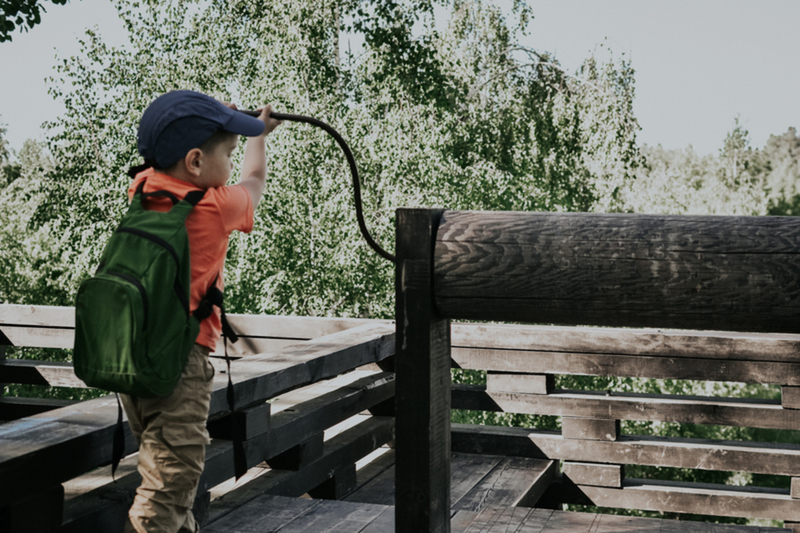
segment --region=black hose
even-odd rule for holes
[[[366,226],[363,213],[360,184],[357,167],[352,153],[348,145],[339,133],[329,125],[315,118],[301,115],[278,113],[273,112],[270,116],[274,119],[306,123],[321,128],[331,135],[339,145],[343,151],[350,167],[353,183],[357,221],[362,235],[373,250],[382,257],[394,263],[396,260],[395,256],[384,250],[371,236]],[[261,116],[259,111],[239,110],[242,112],[255,117]]]

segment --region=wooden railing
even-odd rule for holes
[[[393,328],[389,322],[376,321],[231,315],[231,323],[244,337],[236,350],[243,357],[232,364],[239,431],[243,431],[246,460],[250,468],[266,460],[271,469],[247,486],[250,494],[262,492],[298,496],[307,492],[322,497],[335,497],[351,490],[355,481],[355,462],[394,438],[393,416],[394,375],[379,369],[355,370],[384,360],[394,354]],[[107,472],[94,482],[85,474],[110,462],[110,447],[118,409],[113,395],[64,406],[55,401],[34,402],[20,398],[0,398],[0,455],[0,532],[9,533],[20,531],[118,531],[141,478],[134,471],[109,484]],[[72,309],[5,305],[0,306],[0,337],[5,345],[34,347],[71,348],[74,323]],[[218,372],[211,403],[209,429],[212,435],[195,507],[201,518],[208,503],[210,489],[234,476],[225,388],[227,377]],[[69,365],[9,358],[0,362],[0,382],[82,387]],[[127,453],[135,452],[136,444],[126,425]],[[339,433],[323,442],[323,433],[332,430]],[[358,415],[369,408],[378,413],[374,417]],[[247,492],[230,498],[247,498]],[[67,494],[74,487],[78,494]]]
[[[665,438],[620,434],[620,420],[737,426],[798,431],[800,423],[800,218],[698,217],[532,213],[477,213],[402,208],[397,215],[397,532],[449,532],[449,450],[563,459],[563,472],[540,504],[573,503],[619,508],[782,520],[797,529],[800,515],[800,444]],[[556,374],[756,383],[780,386],[781,400],[631,393],[623,391],[556,390],[554,386]],[[625,478],[624,465],[644,465],[786,476],[786,489],[683,483]],[[449,423],[451,408],[560,416],[562,432],[538,431],[533,428],[479,427]],[[451,358],[456,367],[487,371],[486,385],[456,385],[448,396]],[[573,327],[508,325],[450,326],[450,318],[554,324]],[[587,326],[682,329],[615,329]]]

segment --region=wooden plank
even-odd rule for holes
[[[235,361],[232,365],[232,376],[235,388],[235,400],[237,408],[244,408],[301,386],[338,375],[368,363],[379,361],[394,354],[394,335],[391,327],[380,324],[370,324],[362,326],[286,348],[278,353],[252,356]],[[217,376],[211,401],[210,413],[226,412],[227,408],[226,390],[227,377]]]
[[[578,485],[587,485],[617,488],[621,488],[624,477],[624,465],[618,465],[565,461],[563,465],[563,473],[569,480]]]
[[[593,441],[590,446],[584,441],[565,439],[557,432],[493,426],[476,426],[465,424],[453,424],[453,451],[458,452],[522,456],[587,462],[646,465],[680,468],[727,471],[739,471],[800,477],[800,445],[702,439],[693,439],[624,435],[617,441]]]
[[[321,503],[317,500],[293,498],[279,496],[263,495],[242,507],[241,512],[229,514],[204,526],[203,529],[204,533],[274,533],[295,519]]]
[[[450,482],[451,490],[451,510],[457,510],[464,509],[458,505],[467,494],[468,494],[492,472],[497,468],[504,457],[495,455],[473,454],[461,454],[457,453],[452,455],[451,466],[451,478]]]
[[[797,221],[785,219],[768,223],[744,217],[671,217],[656,215],[625,215],[530,213],[474,213],[444,212],[435,252],[436,304],[443,314],[454,318],[527,321],[574,325],[578,324],[676,327],[725,330],[798,333],[791,320],[800,306],[800,286],[797,274],[800,234]]]
[[[783,386],[781,389],[781,404],[784,409],[800,409],[800,387],[792,386]]]
[[[570,417],[562,417],[562,436],[566,439],[591,440],[602,440],[613,441],[618,439],[620,435],[620,420],[614,420]]]
[[[452,344],[454,348],[469,348],[569,352],[580,353],[680,357],[737,360],[756,360],[782,362],[800,362],[800,335],[792,334],[753,333],[632,328],[577,327],[528,325],[470,324],[455,323],[452,327]]]
[[[323,433],[320,432],[308,439],[279,454],[272,457],[267,460],[267,464],[274,470],[290,470],[297,471],[307,466],[322,457],[324,445],[323,437]]]
[[[269,432],[271,425],[271,404],[265,403],[260,405],[239,411],[235,412],[236,420],[236,426],[238,437],[242,440],[250,440],[258,436]],[[233,440],[233,427],[231,423],[230,415],[210,421],[206,424],[210,435],[213,438]]]
[[[334,501],[322,501],[281,528],[281,533],[307,533],[311,531],[318,533],[351,533],[360,531],[367,526],[387,510],[385,506],[366,504],[356,504]]]
[[[782,409],[778,401],[735,398],[619,393],[609,394],[593,391],[557,391],[548,395],[516,394],[486,392],[483,386],[455,384],[453,388],[452,406],[456,409],[477,410],[576,417],[655,421],[724,425],[776,429],[800,430],[800,411]]]
[[[0,420],[5,421],[17,420],[23,418],[31,416],[78,403],[77,401],[45,398],[4,397],[0,396]]]
[[[590,486],[579,486],[580,490],[594,505],[619,508],[709,515],[718,516],[783,520],[800,520],[800,501],[791,499],[788,490],[693,483],[684,483],[653,480],[639,480],[630,478],[625,480],[621,489]]]
[[[348,495],[344,499],[345,501],[376,504],[393,506],[395,503],[395,465],[388,468],[365,484]]]
[[[10,358],[0,362],[0,380],[10,383],[81,388],[86,388],[85,383],[74,375],[72,364],[61,362],[50,362]]]
[[[9,499],[27,487],[33,488],[44,480],[60,483],[110,461],[112,436],[117,417],[117,405],[113,397],[107,397],[0,425],[0,479],[5,480],[0,486],[0,499]],[[367,325],[296,346],[274,355],[234,362],[233,369],[236,403],[239,408],[245,408],[287,391],[312,382],[335,376],[366,363],[382,359],[394,352],[394,342],[391,330],[381,325]],[[210,416],[227,413],[226,379],[221,377],[215,381]],[[128,432],[127,440],[129,453],[135,450],[134,440]],[[63,461],[63,457],[70,457],[71,461]]]
[[[358,533],[382,533],[393,532],[395,529],[395,509],[392,507],[387,507],[386,510],[373,520],[369,525]]]
[[[544,352],[524,350],[485,349],[475,348],[453,348],[452,357],[458,367],[503,372],[517,372],[567,374],[578,374],[665,379],[682,379],[712,381],[733,381],[749,383],[767,383],[800,385],[800,363],[728,360],[675,357],[584,353]]]
[[[226,315],[233,328],[245,335],[280,338],[292,338],[296,340],[308,340],[328,335],[370,323],[382,322],[388,325],[389,321],[379,321],[366,319],[290,316],[280,315],[259,315],[230,313]],[[75,329],[75,307],[5,304],[0,304],[0,328],[7,325]]]
[[[537,394],[547,394],[555,389],[555,378],[554,374],[534,373],[500,372],[490,371],[487,374],[487,380],[486,387],[488,391]],[[454,360],[459,360],[454,355]]]
[[[398,209],[396,217],[396,324],[397,352],[395,360],[397,380],[396,409],[397,430],[396,455],[396,532],[401,533],[417,533],[450,532],[450,393],[450,321],[437,315],[432,300],[432,250],[441,211],[424,209]]]
[[[528,458],[506,457],[486,476],[471,490],[453,506],[454,510],[480,511],[487,508],[503,508],[513,506],[533,506],[557,473],[557,464],[553,461]]]
[[[354,490],[357,485],[357,480],[355,464],[341,465],[335,469],[331,477],[316,487],[309,489],[308,493],[311,498],[333,500],[339,500]]]
[[[394,438],[394,420],[390,418],[372,417],[366,421],[326,441],[323,456],[300,471],[275,470],[269,471],[246,484],[238,487],[211,503],[210,514],[212,522],[241,506],[262,494],[271,494],[296,497],[306,493],[310,489],[318,486],[331,476],[339,465],[353,463]],[[229,474],[232,476],[232,465]]]

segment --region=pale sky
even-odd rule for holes
[[[640,143],[660,144],[667,148],[682,148],[691,144],[698,153],[717,153],[736,116],[749,132],[753,147],[763,147],[770,134],[783,134],[789,126],[800,127],[800,41],[800,0],[528,0],[535,17],[522,44],[543,51],[554,52],[564,68],[573,73],[594,50],[600,58],[608,58],[606,50],[610,47],[614,57],[630,58],[636,71],[636,97],[633,108],[642,128],[638,136]],[[110,45],[124,45],[125,32],[109,0],[72,0],[65,7],[48,4],[42,23],[27,33],[15,33],[12,42],[0,43],[0,124],[6,124],[11,148],[18,150],[26,138],[44,139],[39,124],[61,112],[62,107],[47,94],[46,77],[53,74],[56,52],[63,58],[78,52],[77,40],[87,27],[96,26]],[[498,0],[499,6],[510,4],[509,0]]]

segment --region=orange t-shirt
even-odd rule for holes
[[[194,312],[216,276],[219,290],[224,290],[223,268],[226,256],[229,236],[234,229],[247,233],[252,230],[254,222],[254,210],[250,193],[241,185],[208,188],[203,198],[194,208],[186,220],[190,252],[191,270],[190,309]],[[128,191],[131,199],[140,182],[145,179],[144,193],[160,190],[169,191],[181,199],[189,192],[200,189],[192,184],[158,172],[151,168],[137,174]],[[214,350],[221,333],[220,309],[214,305],[214,313],[201,322],[200,331],[196,343]],[[145,208],[165,212],[173,206],[168,198],[154,197],[144,201]]]

